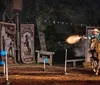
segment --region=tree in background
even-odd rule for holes
[[[55,47],[55,48],[59,49],[56,47],[64,47],[66,43],[64,43],[64,41],[68,36],[76,34],[84,35],[85,34],[85,30],[86,26],[82,24],[91,25],[93,25],[98,26],[96,25],[100,24],[100,13],[99,8],[100,10],[100,4],[99,0],[80,0],[47,0],[23,0],[23,10],[20,15],[21,23],[33,23],[35,24],[35,28],[38,28],[45,34],[46,39],[47,49],[51,49]],[[10,0],[0,0],[1,8],[0,6],[0,11],[3,12],[5,8],[5,4],[8,5],[4,2],[8,1],[12,1]],[[58,21],[63,22],[67,22],[67,25],[61,23],[57,24],[59,23],[55,23],[58,22]],[[57,21],[54,23],[52,22],[49,23],[49,21]],[[35,30],[36,34],[39,32]],[[38,35],[35,36],[38,38]],[[38,42],[37,40],[36,45]],[[46,20],[46,22],[43,21]],[[1,12],[0,14],[2,14]],[[72,22],[72,26],[71,24]],[[73,46],[72,44],[71,46]],[[58,44],[59,43],[61,44]]]

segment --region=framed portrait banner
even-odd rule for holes
[[[94,35],[93,30],[96,29],[100,31],[100,27],[92,27],[88,26],[87,28],[86,26],[86,36],[88,37],[86,42],[85,53],[85,62],[90,62],[90,60],[91,56],[92,56],[90,52],[91,46],[91,39],[88,38],[92,38]]]
[[[8,64],[16,64],[16,58],[15,54],[16,56],[15,49],[16,48],[15,41],[16,27],[16,25],[11,23],[0,22],[0,42],[1,40],[0,44],[0,48],[1,50],[5,50],[7,53],[8,60]]]
[[[21,59],[23,63],[30,63],[34,62],[35,58],[34,60],[35,56],[34,52],[35,54],[34,47],[34,24],[21,24],[20,27],[20,31],[21,35],[20,33],[21,37]]]

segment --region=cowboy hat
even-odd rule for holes
[[[94,29],[91,31],[96,32],[100,32],[98,29]]]

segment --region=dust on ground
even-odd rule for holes
[[[64,71],[64,67],[60,66],[49,66],[47,65],[45,70],[43,69],[43,65],[12,65],[14,66],[9,66],[9,78],[8,76],[10,84],[11,85],[99,85],[100,83],[100,74],[97,76],[94,74],[91,68],[67,68],[67,74],[65,75]],[[3,76],[3,67],[0,67],[0,85],[4,85],[6,80],[5,76]]]

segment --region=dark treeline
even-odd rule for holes
[[[35,25],[35,31],[36,35],[35,40],[36,38],[36,44],[38,43],[37,38],[38,38],[38,34],[36,30],[37,28],[37,24],[36,19],[40,19],[50,21],[54,21],[58,22],[58,21],[62,22],[66,22],[69,24],[65,25],[66,24],[48,23],[49,22],[43,23],[45,22],[41,21],[42,24],[46,29],[42,31],[45,33],[46,37],[46,42],[48,50],[54,51],[55,50],[67,48],[73,49],[74,45],[67,45],[69,44],[65,43],[65,40],[68,36],[76,34],[83,35],[85,35],[86,26],[87,25],[96,26],[100,25],[100,1],[98,0],[23,0],[23,7],[21,11],[20,12],[20,23],[34,23]],[[11,2],[11,0],[0,0],[0,19],[2,22],[2,15],[5,10],[8,12],[10,5],[9,7],[9,2]],[[38,45],[36,45],[36,49],[39,49]],[[86,25],[82,25],[81,27],[81,24],[86,24]],[[70,23],[73,23],[71,26]]]

